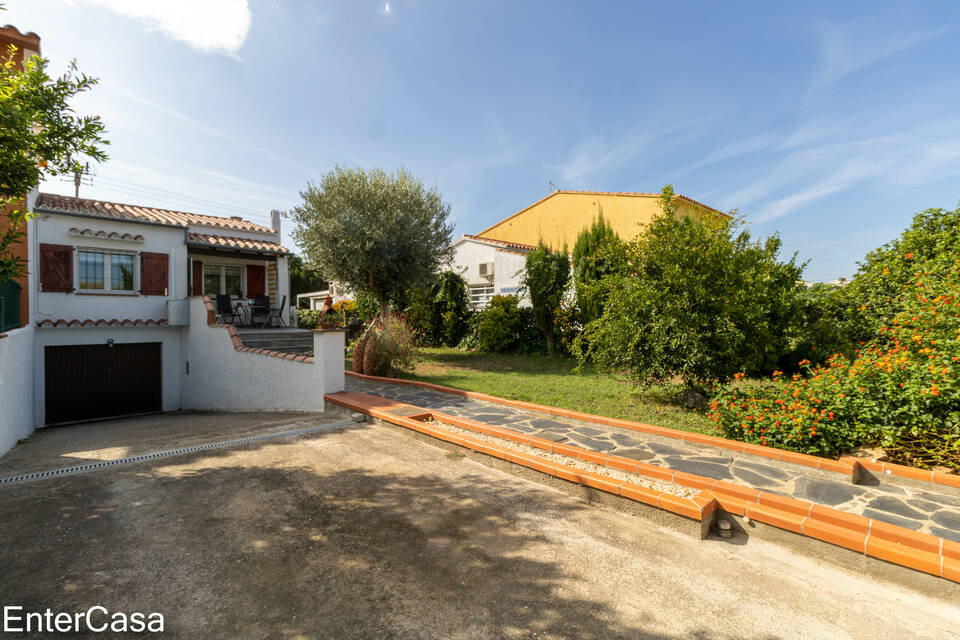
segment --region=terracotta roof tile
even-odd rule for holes
[[[194,226],[208,226],[231,230],[272,234],[273,230],[268,227],[238,218],[230,218],[118,203],[51,194],[40,193],[33,209],[56,213],[62,213],[125,221],[146,223],[183,228]]]
[[[536,246],[518,243],[483,237],[481,236],[465,234],[464,237],[478,241],[485,242],[515,249],[526,250],[535,250]]]
[[[281,245],[273,242],[234,237],[194,233],[189,233],[187,244],[193,246],[253,251],[264,253],[279,254],[288,254],[291,252]]]

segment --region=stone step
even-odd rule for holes
[[[304,338],[299,337],[271,338],[249,338],[241,336],[241,340],[245,346],[262,346],[270,344],[287,345],[303,345],[312,346],[314,342],[312,334]]]

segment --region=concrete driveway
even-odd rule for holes
[[[79,611],[98,604],[113,612],[163,612],[167,638],[202,638],[953,638],[960,615],[959,600],[939,600],[796,554],[785,548],[751,538],[748,545],[696,540],[618,512],[585,504],[562,492],[500,472],[377,425],[360,424],[353,427],[168,458],[0,488],[0,602],[34,611]],[[341,421],[343,416],[187,415],[152,417],[152,431],[116,422],[46,432],[0,461],[0,477],[43,467],[74,452],[94,459],[102,450],[170,449],[188,442],[220,440],[260,430],[283,430],[294,418],[303,422]]]

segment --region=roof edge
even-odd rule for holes
[[[495,223],[489,227],[479,232],[475,236],[481,236],[502,224],[516,217],[534,207],[559,194],[576,195],[596,195],[615,196],[638,197],[659,197],[663,194],[657,193],[635,192],[611,192],[584,190],[556,190],[513,214]],[[730,218],[729,214],[684,195],[675,193],[674,198],[684,201],[725,217]]]

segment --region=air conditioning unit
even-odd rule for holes
[[[479,263],[479,275],[483,277],[492,277],[494,274],[494,262],[487,262],[485,263]]]

